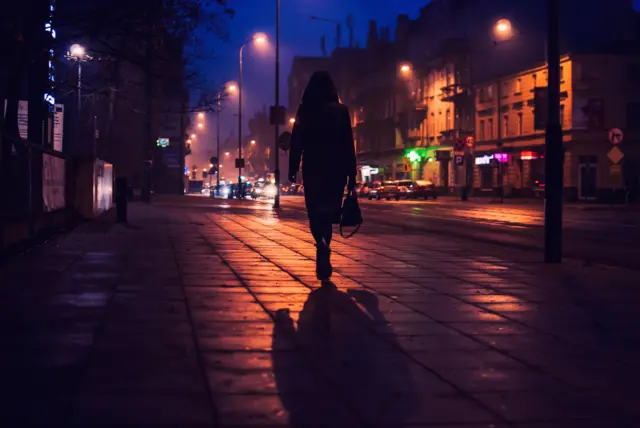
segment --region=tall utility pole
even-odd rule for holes
[[[280,106],[279,102],[280,66],[279,58],[280,38],[280,0],[276,0],[276,44],[275,51],[276,49],[275,62],[275,105],[278,112]],[[274,199],[274,208],[280,208],[280,177],[279,154],[278,140],[279,136],[279,117],[276,117],[274,129],[275,129],[274,138],[274,145],[275,167],[274,173],[276,192]]]
[[[221,103],[220,99],[222,96],[222,92],[218,96],[217,106],[216,113],[216,152],[217,164],[215,165],[216,171],[216,196],[219,192],[220,180],[220,170],[219,172],[220,164],[220,115]]]
[[[562,259],[563,176],[563,167],[564,155],[562,129],[560,122],[560,60],[559,37],[559,0],[547,0],[548,17],[547,51],[548,73],[548,115],[545,139],[545,149],[546,153],[545,164],[545,206],[544,210],[545,218],[545,263],[560,263]]]
[[[242,189],[242,169],[241,165],[242,159],[242,99],[243,67],[243,49],[246,43],[240,47],[239,56],[239,74],[238,97],[238,199],[240,199],[244,196]]]

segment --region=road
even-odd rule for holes
[[[542,204],[503,205],[484,203],[465,203],[452,200],[440,201],[371,201],[360,199],[366,223],[374,222],[411,230],[419,230],[431,233],[438,233],[495,243],[521,248],[542,250],[544,242],[544,219]],[[568,206],[564,212],[564,248],[566,257],[584,260],[585,262],[630,267],[637,265],[636,252],[631,249],[640,247],[640,216],[638,212],[610,209],[587,210],[577,206]],[[282,197],[282,207],[304,211],[303,197]]]

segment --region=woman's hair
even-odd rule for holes
[[[339,103],[340,101],[336,88],[328,72],[324,71],[316,71],[312,76],[304,92],[302,99],[302,106],[309,107],[319,106],[331,103]]]

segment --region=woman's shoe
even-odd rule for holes
[[[332,273],[332,267],[330,261],[330,254],[331,252],[329,246],[324,243],[317,245],[316,258],[316,269],[317,279],[324,282],[328,281],[331,277]]]

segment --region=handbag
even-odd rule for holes
[[[363,221],[361,210],[359,206],[355,190],[351,190],[344,199],[341,212],[340,227],[340,233],[343,238],[348,239],[357,233]],[[343,232],[343,227],[355,227],[357,228],[346,237]]]

